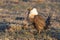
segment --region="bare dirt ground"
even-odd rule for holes
[[[0,40],[60,40],[60,0],[1,0],[0,3]],[[30,7],[36,7],[39,13],[39,16],[40,14],[43,18],[44,16],[45,21],[49,15],[50,13],[51,16],[50,24],[51,23],[49,26],[49,30],[43,31],[41,34],[37,33],[37,31],[34,27],[33,25],[28,26],[29,23],[25,20],[27,9]],[[26,26],[23,24],[28,24]],[[10,28],[10,29],[9,30],[9,28]]]

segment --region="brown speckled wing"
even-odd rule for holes
[[[36,15],[34,19],[34,22],[37,30],[40,31],[44,29],[45,25],[45,21],[43,17],[39,15]]]

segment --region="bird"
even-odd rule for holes
[[[34,26],[37,30],[39,34],[40,32],[41,34],[41,31],[48,28],[48,23],[46,22],[49,22],[48,19],[46,21],[40,14],[39,16],[38,12],[36,8],[29,8],[28,11],[28,16],[27,16],[29,20]],[[49,18],[49,20],[50,20],[50,19]]]

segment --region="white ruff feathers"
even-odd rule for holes
[[[36,8],[33,8],[30,12],[29,16],[30,18],[34,18],[35,15],[38,15],[38,13]]]

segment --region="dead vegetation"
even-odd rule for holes
[[[45,1],[45,0],[38,0],[38,2],[36,2],[34,1],[34,2],[32,2],[33,0],[27,0],[26,2],[25,0],[19,0],[19,2],[18,3],[15,3],[15,1],[11,3],[11,1],[8,1],[8,0],[5,1],[5,0],[2,0],[0,1],[0,40],[60,40],[60,3],[59,0],[56,2],[57,1],[47,0]],[[26,9],[30,7],[36,7],[38,9],[39,15],[43,16],[43,18],[46,20],[50,12],[50,14],[52,14],[52,16],[51,16],[51,25],[49,26],[49,30],[46,31],[42,31],[42,33],[40,34],[37,33],[37,30],[34,27],[33,25],[28,25],[31,24],[24,19],[23,20],[20,20],[20,17],[24,17],[25,18],[25,13],[28,11]],[[18,20],[16,20],[17,17],[19,17],[19,19]],[[4,29],[4,30],[1,30],[1,29]],[[7,27],[6,25],[8,25]],[[7,29],[7,28],[9,28]],[[13,0],[12,0],[13,1]],[[17,1],[18,1],[18,0]],[[7,2],[8,1],[8,2]],[[42,2],[41,1],[42,1]],[[5,31],[4,31],[5,30]]]

